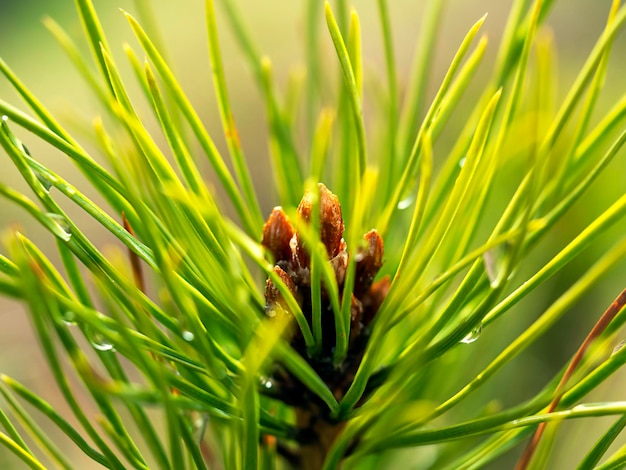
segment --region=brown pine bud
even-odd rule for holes
[[[359,250],[356,256],[356,273],[354,290],[355,294],[359,297],[368,291],[375,277],[383,264],[384,245],[382,239],[376,230],[372,228],[364,237],[366,243],[365,248]]]
[[[335,257],[330,260],[331,265],[335,274],[336,281],[339,288],[343,288],[348,262],[348,254],[346,250],[345,243],[342,243],[343,248]]]
[[[298,265],[302,268],[308,268],[310,264],[310,257],[305,248],[305,244],[300,234],[296,233],[295,243],[293,247]],[[297,208],[297,212],[303,221],[308,224],[311,218],[311,214],[313,205],[313,195],[310,191],[306,191]]]
[[[277,311],[289,312],[287,304],[283,296],[272,280],[269,277],[266,281],[265,298],[266,302],[265,309],[266,314],[271,317],[275,316]],[[273,270],[280,278],[294,296],[297,296],[297,288],[291,278],[283,269],[278,266],[274,266]]]
[[[271,252],[274,257],[274,262],[277,263],[280,261],[290,261],[292,257],[290,242],[295,232],[294,228],[281,207],[275,207],[265,223],[263,229],[262,245],[266,247]]]
[[[327,250],[328,258],[334,258],[341,250],[342,235],[344,230],[344,226],[340,204],[338,198],[323,184],[319,182],[319,204],[320,216],[319,220],[320,224],[320,238]],[[311,218],[311,213],[313,206],[313,194],[307,191],[303,197],[297,209],[298,213],[305,222],[309,222]],[[302,242],[298,239],[298,254],[303,250]],[[301,259],[306,259],[308,263],[308,256],[300,256]],[[306,265],[301,263],[303,267]]]
[[[341,249],[343,230],[344,232],[344,226],[340,204],[337,196],[327,189],[326,186],[320,183],[319,185],[320,193],[320,205],[321,211],[320,216],[321,240],[327,248],[329,258],[335,257]]]

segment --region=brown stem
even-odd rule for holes
[[[582,360],[586,351],[589,347],[602,333],[610,323],[626,304],[626,290],[625,288],[603,314],[587,336],[577,351],[557,387],[552,401],[547,409],[547,413],[550,413],[556,409],[564,393],[565,386]],[[546,422],[539,424],[532,438],[521,457],[516,466],[516,470],[526,470],[528,467],[541,438],[546,426]]]

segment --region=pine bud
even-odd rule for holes
[[[292,252],[290,242],[295,232],[294,228],[281,207],[275,207],[265,223],[263,229],[262,245],[266,247],[271,252],[274,257],[274,262],[277,263],[281,261],[290,261],[292,258]]]

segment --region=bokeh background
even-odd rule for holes
[[[0,56],[47,106],[80,136],[80,122],[89,124],[98,113],[96,101],[42,23],[44,16],[54,17],[77,41],[82,36],[81,26],[71,0],[5,0],[0,2]],[[626,283],[623,263],[553,328],[547,337],[505,369],[499,379],[486,384],[484,393],[498,389],[501,405],[511,405],[532,396],[570,357],[593,324]],[[152,1],[172,66],[221,150],[225,150],[209,69],[203,8],[201,0]],[[263,107],[257,87],[225,24],[219,31],[229,90],[244,149],[252,163],[254,183],[266,214],[276,202],[270,175]],[[285,85],[289,71],[303,65],[305,1],[283,0],[239,0],[239,4],[261,50],[271,58],[279,86]],[[611,0],[560,0],[554,6],[544,28],[552,32],[558,53],[558,81],[561,100],[604,26]],[[483,27],[490,40],[487,57],[468,94],[480,89],[480,78],[489,72],[512,0],[448,0],[435,53],[435,62],[430,87],[432,96],[467,29],[485,13],[489,15]],[[53,401],[55,391],[26,317],[20,304],[0,298],[0,372],[10,375]],[[473,348],[484,348],[485,363],[548,306],[623,232],[623,223],[578,257],[573,264],[516,307],[505,322],[497,322]],[[583,201],[566,216],[558,228],[536,251],[537,263],[559,250],[626,188],[626,165],[622,154]],[[401,91],[406,87],[425,1],[395,0],[389,2]],[[135,83],[121,47],[124,42],[137,46],[119,7],[133,13],[135,6],[130,0],[94,0],[118,64],[130,83]],[[384,80],[384,62],[376,3],[370,0],[353,0],[361,20],[366,80]],[[569,468],[611,419],[565,424],[554,457],[560,468]],[[617,37],[596,121],[626,90],[626,39],[623,34]],[[31,222],[20,210],[0,200],[0,232],[17,225],[54,259],[54,240]],[[31,152],[98,201],[82,176],[62,157],[28,136],[22,136]],[[626,374],[617,374],[589,399],[624,399]],[[114,241],[77,211],[66,207],[96,244],[106,250]],[[0,154],[0,180],[26,191],[8,158]],[[0,98],[23,107],[7,81],[0,77]],[[0,468],[20,468],[13,458],[0,449]],[[330,41],[324,41],[329,74],[336,68]],[[509,468],[516,455],[501,458],[492,468]],[[411,454],[402,451],[402,468],[413,468]],[[453,124],[451,132],[463,125],[462,121]],[[76,455],[77,468],[85,468],[80,459]],[[208,176],[208,165],[203,163]]]

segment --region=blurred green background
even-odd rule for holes
[[[79,43],[82,32],[72,0],[11,0],[0,2],[0,55],[33,92],[72,130],[82,133],[76,122],[90,123],[99,112],[90,92],[40,21],[47,15],[59,22]],[[596,288],[539,343],[483,388],[479,402],[496,389],[503,405],[515,404],[533,395],[571,356],[593,324],[626,283],[624,264]],[[202,1],[174,1],[154,0],[153,5],[173,68],[222,152],[225,148],[210,75]],[[224,63],[235,116],[246,155],[253,160],[253,179],[265,213],[276,203],[269,168],[263,105],[257,88],[225,24],[220,30]],[[305,2],[289,0],[238,1],[260,49],[272,59],[278,84],[284,86],[290,69],[303,65]],[[605,24],[611,0],[557,0],[544,27],[552,32],[558,53],[559,100],[564,95]],[[623,231],[623,225],[603,237],[573,262],[571,268],[558,275],[510,312],[506,320],[495,323],[472,347],[484,349],[484,362],[467,365],[468,378],[480,370],[497,352],[545,310]],[[482,1],[450,0],[446,8],[435,54],[435,64],[429,88],[433,94],[467,29],[485,13],[489,14],[483,29],[489,36],[488,56],[469,93],[480,91],[480,76],[488,74],[512,2],[501,0]],[[0,298],[0,372],[11,375],[55,403],[50,378],[21,305]],[[528,263],[528,274],[555,253],[626,189],[626,166],[623,156],[617,159],[581,204],[568,214],[553,234],[533,252],[537,257]],[[425,1],[395,0],[389,2],[401,91],[406,88]],[[136,46],[126,21],[118,8],[134,13],[135,4],[127,0],[94,0],[114,55],[130,85],[135,82],[122,50],[124,41]],[[361,21],[366,82],[384,82],[384,62],[376,3],[370,0],[353,1]],[[567,423],[558,437],[568,443],[557,447],[555,457],[563,469],[571,457],[575,463],[610,419]],[[626,39],[623,34],[617,38],[596,120],[626,91]],[[21,135],[31,152],[96,200],[100,200],[68,161],[28,135]],[[54,240],[39,229],[24,213],[0,200],[0,231],[17,224],[54,259]],[[624,399],[625,372],[618,374],[590,397],[599,400]],[[77,211],[65,206],[98,246],[106,247],[114,241]],[[26,189],[6,156],[0,156],[0,179],[19,189]],[[330,80],[335,80],[335,60],[330,42],[323,33],[324,62],[329,65]],[[0,98],[24,108],[6,80],[0,79]],[[494,463],[493,468],[509,468],[514,455]],[[410,451],[402,452],[403,468],[411,468]],[[447,135],[462,127],[462,120],[453,124]],[[0,452],[0,468],[9,468],[2,463],[4,453]],[[211,174],[206,163],[202,162],[207,175]],[[587,443],[579,449],[578,438]]]

